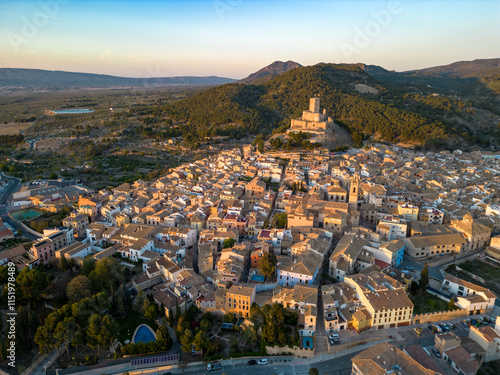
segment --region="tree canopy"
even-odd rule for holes
[[[276,268],[277,262],[277,258],[275,254],[273,253],[264,253],[259,263],[258,268],[267,279],[271,279],[274,275]]]

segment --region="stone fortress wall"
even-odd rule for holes
[[[333,118],[326,116],[326,109],[323,110],[323,113],[320,112],[320,98],[311,98],[310,103],[309,110],[304,110],[301,118],[291,120],[291,127],[287,131],[287,133],[292,132],[298,132],[323,133],[326,129],[328,125],[333,125]]]

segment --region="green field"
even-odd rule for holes
[[[23,221],[32,219],[41,216],[44,212],[39,210],[31,209],[25,209],[27,210],[23,210],[15,211],[11,212],[11,216],[18,220]]]
[[[449,311],[448,302],[447,302],[425,292],[419,292],[415,295],[412,295],[410,298],[414,304],[414,314],[422,314],[434,312],[445,311]]]

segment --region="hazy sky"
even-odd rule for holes
[[[136,77],[191,75],[214,75],[241,78],[276,60],[292,60],[307,66],[322,62],[361,62],[399,71],[446,64],[456,61],[500,57],[500,1],[492,0],[460,1],[456,0],[412,1],[340,0],[318,1],[268,0],[167,0],[149,1],[97,0],[0,0],[0,67],[31,68],[107,74]]]

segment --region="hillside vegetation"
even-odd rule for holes
[[[492,134],[489,126],[478,129],[468,125],[475,122],[476,110],[471,101],[431,93],[432,89],[425,91],[419,88],[376,79],[359,66],[352,65],[319,64],[314,66],[296,68],[261,84],[228,84],[212,88],[189,98],[154,108],[141,108],[142,113],[153,113],[169,116],[178,126],[178,130],[187,145],[195,146],[209,137],[223,135],[238,138],[248,134],[267,134],[286,131],[292,118],[300,116],[303,110],[308,108],[309,97],[321,96],[321,107],[334,117],[336,122],[351,131],[382,140],[415,144],[426,144],[433,147],[455,144],[477,144],[490,147],[490,139],[485,137],[483,133]],[[353,88],[358,82],[378,89],[379,94],[361,94]],[[493,121],[493,114],[484,109],[481,120],[484,124]]]

